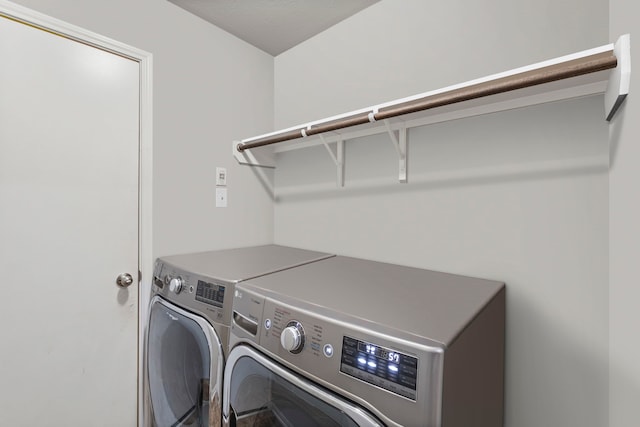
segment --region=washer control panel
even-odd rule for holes
[[[417,394],[419,371],[419,361],[417,356],[405,350],[399,350],[397,344],[377,338],[374,334],[363,334],[363,330],[355,331],[343,325],[334,323],[330,318],[315,316],[307,312],[297,310],[267,297],[264,301],[263,320],[259,321],[259,315],[255,316],[255,325],[263,324],[262,333],[256,333],[260,345],[266,349],[305,370],[321,377],[340,377],[345,383],[360,381],[413,401],[417,400]],[[254,297],[252,305],[257,315],[260,311]]]
[[[418,365],[418,359],[393,349],[387,348],[374,343],[364,341],[347,336],[343,337],[340,371],[364,381],[416,401],[416,392]]]
[[[424,412],[434,399],[442,393],[443,349],[436,343],[411,341],[400,331],[339,312],[247,283],[240,283],[235,286],[233,300],[230,346],[250,345],[295,373],[370,408],[388,408],[383,412],[394,415]]]
[[[317,357],[321,356],[330,357],[333,355],[333,348],[332,343],[327,343],[323,333],[324,329],[324,325],[320,322],[314,321],[307,315],[297,314],[285,305],[273,304],[268,300],[265,305],[265,319],[271,325],[270,329],[265,332],[264,337],[270,348],[277,346],[291,354],[308,354]]]

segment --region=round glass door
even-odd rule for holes
[[[230,426],[241,427],[374,427],[381,427],[381,423],[363,409],[316,385],[272,361],[263,355],[246,346],[237,346],[230,354],[225,370],[225,392],[223,410],[224,416]]]
[[[151,409],[152,425],[160,427],[200,426],[207,427],[220,424],[220,381],[222,370],[222,352],[220,342],[209,323],[163,300],[157,299],[151,305],[147,345],[148,390]]]

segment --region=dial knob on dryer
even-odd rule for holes
[[[280,341],[283,348],[292,353],[296,354],[301,352],[304,346],[305,339],[305,335],[304,330],[301,323],[293,321],[288,323],[286,327],[283,330],[280,336]]]
[[[169,285],[169,289],[176,294],[178,294],[182,291],[183,285],[183,281],[180,277],[176,277],[171,279]]]

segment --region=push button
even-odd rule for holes
[[[329,358],[333,356],[334,352],[334,350],[331,344],[325,344],[323,348],[323,352],[325,356]]]

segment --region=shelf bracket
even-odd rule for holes
[[[397,132],[392,130],[388,119],[383,121],[392,144],[397,152],[399,160],[399,183],[408,183],[407,174],[407,130],[406,126],[402,126]]]
[[[610,75],[605,93],[605,106],[606,120],[611,121],[619,108],[629,93],[631,66],[630,34],[625,35],[620,36],[614,45],[614,53],[617,59],[617,66],[610,71]]]
[[[341,136],[336,142],[336,152],[334,153],[332,149],[327,142],[323,135],[319,134],[319,138],[329,154],[331,158],[336,166],[337,172],[337,187],[344,187],[344,142]]]

